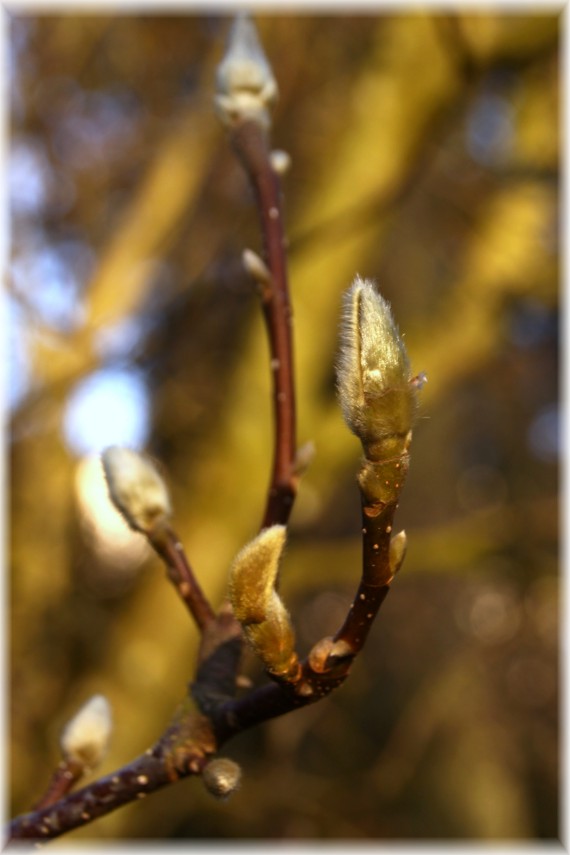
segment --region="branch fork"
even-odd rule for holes
[[[296,649],[293,621],[277,590],[289,519],[300,478],[314,453],[310,443],[297,451],[292,327],[280,176],[290,163],[287,155],[269,150],[270,108],[277,96],[277,85],[250,18],[239,14],[232,28],[228,48],[218,70],[216,108],[229,133],[231,143],[250,180],[257,204],[264,257],[245,249],[242,262],[257,285],[268,337],[274,420],[273,464],[259,534],[237,554],[230,571],[228,599],[217,612],[207,599],[171,523],[172,510],[168,489],[157,467],[148,457],[128,449],[110,448],[102,456],[111,499],[130,527],[144,535],[166,567],[167,575],[201,633],[196,675],[188,694],[156,743],[131,763],[71,793],[93,760],[99,761],[107,736],[100,700],[97,714],[69,724],[62,740],[63,757],[44,794],[31,813],[16,817],[10,825],[9,839],[48,840],[72,830],[183,777],[198,775],[215,798],[226,798],[240,785],[241,771],[235,762],[216,755],[227,741],[245,729],[324,698],[345,681],[406,553],[406,533],[393,534],[394,515],[408,468],[412,427],[424,374],[412,378],[407,356],[389,307],[371,282],[357,277],[344,299],[338,379],[339,397],[345,420],[362,443],[363,457],[358,475],[362,512],[362,575],[351,606],[336,635],[319,640],[302,661]],[[245,691],[239,664],[245,639],[261,659],[270,682]],[[85,759],[86,744],[101,749]]]

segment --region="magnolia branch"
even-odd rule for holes
[[[267,504],[261,528],[278,523],[285,524],[288,520],[296,493],[295,462],[296,451],[295,430],[295,397],[292,358],[292,316],[289,298],[280,184],[279,178],[272,166],[265,133],[258,123],[246,119],[231,130],[231,141],[251,180],[256,196],[264,243],[264,252],[269,274],[268,280],[260,290],[261,300],[269,341],[273,389],[273,404],[275,428],[274,459]]]
[[[228,796],[238,785],[241,772],[233,761],[215,756],[227,741],[251,727],[322,699],[344,682],[406,553],[405,533],[392,534],[394,516],[409,464],[409,448],[420,378],[411,378],[407,355],[388,306],[371,282],[357,278],[345,297],[338,379],[339,397],[347,425],[361,441],[363,453],[358,479],[362,505],[362,577],[346,618],[334,637],[321,638],[303,661],[297,653],[294,624],[278,591],[280,567],[287,536],[286,526],[295,496],[300,462],[296,455],[291,321],[280,185],[273,157],[267,145],[268,108],[276,96],[276,85],[253,26],[247,17],[238,16],[231,32],[229,47],[218,71],[217,109],[230,131],[230,138],[254,186],[264,244],[265,262],[249,250],[245,253],[246,266],[258,283],[270,345],[275,425],[273,470],[261,532],[237,554],[229,573],[229,599],[216,614],[205,596],[170,522],[172,511],[167,487],[153,462],[137,452],[114,447],[103,453],[103,464],[111,498],[131,528],[144,535],[166,565],[168,575],[201,633],[195,680],[168,727],[154,745],[130,763],[72,793],[75,784],[102,761],[111,731],[111,712],[103,696],[94,696],[68,724],[61,738],[62,759],[34,810],[11,821],[8,839],[49,840],[84,825],[181,778],[195,775],[218,799]],[[240,694],[238,673],[244,637],[257,654],[272,682]]]

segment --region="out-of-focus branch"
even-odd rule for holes
[[[84,772],[84,768],[80,764],[67,760],[62,760],[54,771],[44,794],[34,805],[34,811],[38,811],[48,807],[60,800],[69,793],[83,776]]]
[[[247,16],[240,15],[236,18],[231,32],[227,51],[218,69],[216,106],[223,122],[228,126],[231,142],[248,175],[255,194],[263,239],[265,261],[269,275],[260,292],[263,311],[269,342],[273,389],[273,405],[275,429],[274,458],[268,497],[261,528],[287,523],[296,493],[295,394],[292,361],[292,319],[287,276],[286,241],[284,229],[280,179],[272,161],[268,140],[269,109],[277,94],[277,86],[253,25]]]
[[[181,778],[201,773],[214,749],[215,745],[210,724],[205,717],[190,713],[183,704],[177,716],[156,744],[129,764],[44,808],[15,818],[9,826],[9,840],[24,839],[45,840],[57,837],[107,814],[125,804],[145,797],[150,793]]]
[[[183,545],[173,530],[169,527],[149,533],[149,542],[156,552],[165,562],[169,578],[194,619],[199,630],[204,631],[208,625],[214,621],[216,616],[199,583],[186,556]]]
[[[145,536],[153,548],[166,564],[168,575],[200,630],[204,630],[207,625],[215,620],[215,613],[205,596],[187,559],[182,544],[168,523],[171,512],[170,499],[164,480],[150,459],[127,448],[113,446],[106,449],[101,457],[111,499],[130,527]]]

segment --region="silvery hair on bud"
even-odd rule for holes
[[[352,431],[366,444],[410,430],[415,401],[415,392],[410,382],[411,375],[406,349],[395,324],[389,304],[377,291],[373,283],[357,276],[344,296],[341,326],[340,353],[337,369],[338,392],[345,420]]]

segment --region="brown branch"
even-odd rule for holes
[[[48,840],[85,825],[127,803],[144,798],[149,794],[184,777],[200,774],[215,749],[215,742],[210,722],[203,716],[190,712],[187,702],[182,705],[170,726],[156,744],[129,764],[110,774],[95,781],[55,803],[44,808],[16,817],[9,825],[9,840],[23,839]]]
[[[47,807],[55,803],[67,795],[73,788],[78,781],[83,777],[85,770],[84,766],[70,759],[63,759],[54,771],[50,781],[43,796],[38,800],[34,806],[34,810],[37,811]]]
[[[344,623],[335,636],[335,640],[345,643],[355,656],[363,647],[370,629],[380,607],[388,593],[393,576],[391,572],[389,561],[390,534],[396,508],[395,504],[388,505],[381,513],[374,517],[368,516],[366,507],[363,503],[362,516],[363,526],[362,530],[363,546],[362,562],[363,568],[361,581]]]
[[[276,524],[286,524],[292,509],[297,487],[295,469],[296,443],[294,382],[292,360],[292,319],[287,276],[286,241],[284,230],[280,181],[270,162],[270,153],[264,130],[256,121],[246,120],[235,125],[231,131],[231,142],[248,175],[254,190],[263,238],[265,260],[270,273],[270,281],[261,294],[262,307],[269,341],[273,389],[273,405],[275,429],[274,459],[267,501],[261,528]]]
[[[169,526],[154,529],[148,533],[148,539],[152,547],[163,560],[167,568],[168,576],[191,614],[199,630],[203,632],[206,628],[216,620],[216,614],[203,592],[185,554],[184,548],[174,531]]]
[[[404,442],[406,453],[389,461],[366,457],[359,479],[363,508],[363,574],[357,594],[344,623],[335,637],[320,640],[304,660],[282,679],[256,689],[241,697],[235,697],[242,638],[241,627],[227,605],[216,615],[200,588],[178,538],[165,522],[147,527],[146,517],[130,512],[130,525],[143,532],[167,566],[169,576],[202,633],[196,680],[189,691],[200,711],[195,710],[189,697],[184,701],[168,728],[153,747],[124,767],[70,794],[63,769],[57,770],[37,810],[15,818],[9,828],[10,840],[47,840],[59,836],[189,775],[200,775],[214,753],[228,740],[250,727],[318,701],[343,684],[387,592],[398,564],[393,555],[392,522],[406,469],[410,432]],[[289,302],[280,184],[271,164],[264,127],[249,118],[234,122],[230,137],[253,185],[258,206],[269,277],[260,292],[272,359],[275,439],[273,466],[262,528],[287,524],[296,493],[295,397],[292,364],[291,308]],[[393,435],[382,438],[387,445],[401,434],[395,427]],[[389,396],[384,405],[391,409]],[[359,411],[357,423],[364,417]]]
[[[334,638],[321,639],[300,667],[298,677],[291,683],[271,683],[260,687],[239,698],[233,698],[241,638],[239,626],[228,608],[222,609],[215,623],[209,623],[204,632],[197,678],[191,690],[203,714],[195,713],[187,700],[170,726],[154,747],[127,765],[46,807],[15,818],[9,828],[10,839],[50,839],[84,825],[126,804],[187,776],[200,774],[211,756],[226,742],[244,730],[321,700],[341,685],[347,677],[355,657],[361,649],[378,610],[386,595],[391,580],[390,547],[391,522],[396,508],[395,500],[374,516],[369,517],[370,507],[363,503],[363,577],[345,623]]]

